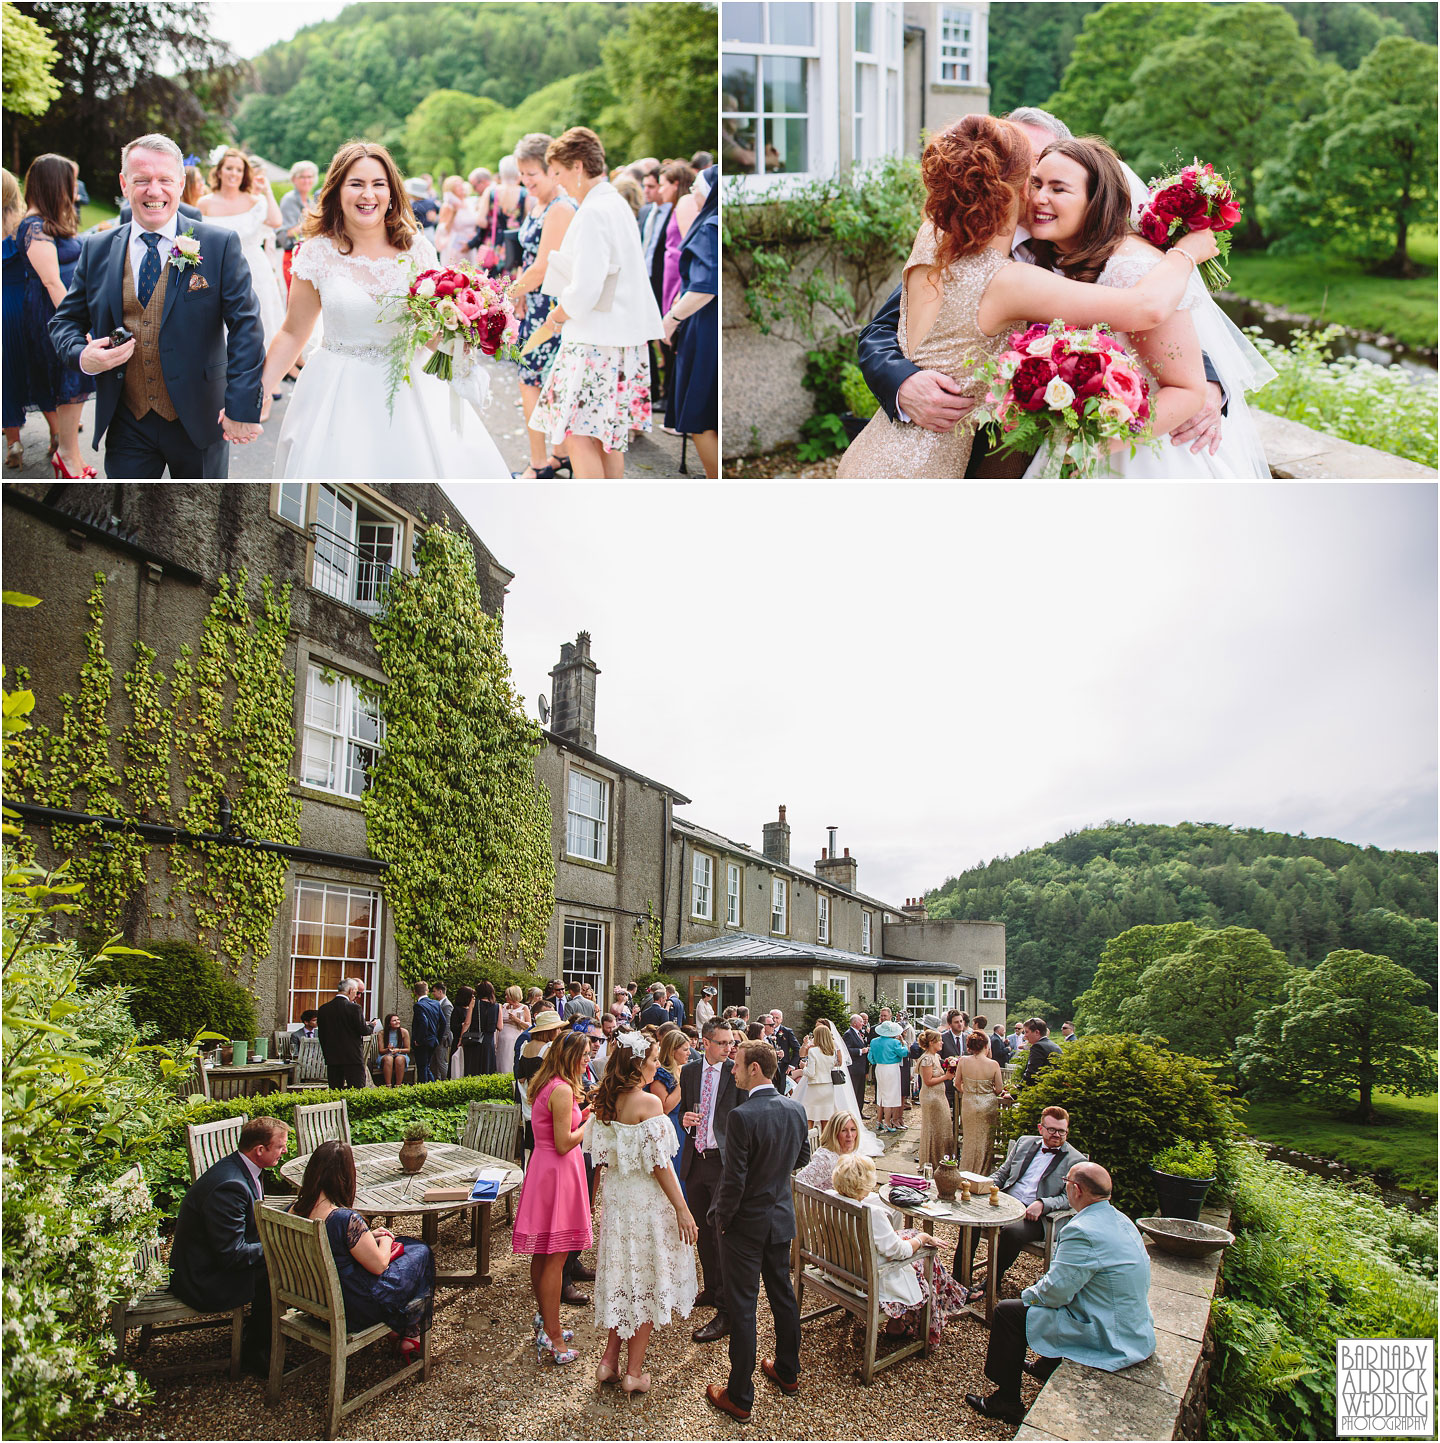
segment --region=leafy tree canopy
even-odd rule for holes
[[[1436,976],[1436,854],[1369,849],[1335,840],[1202,823],[1167,826],[1126,821],[1075,832],[1042,847],[977,866],[946,882],[926,899],[931,916],[1003,921],[1007,928],[1007,982],[1009,995],[1051,997],[1068,1016],[1079,994],[1103,978],[1096,972],[1110,942],[1137,927],[1162,928],[1188,920],[1204,931],[1234,926],[1256,929],[1295,966],[1313,966],[1331,952],[1346,947],[1384,954],[1420,978],[1433,1001]],[[1173,940],[1161,937],[1141,959],[1146,965],[1176,949]],[[1095,1030],[1078,1019],[1082,1033]]]
[[[687,158],[699,149],[717,150],[716,96],[717,48],[716,12],[713,5],[693,3],[637,5],[627,32],[612,31],[602,44],[606,81],[619,100],[603,117],[601,133],[608,146],[624,146],[629,154]]]
[[[1415,1003],[1425,988],[1408,972],[1388,959],[1353,950],[1333,951],[1314,971],[1293,977],[1285,1001],[1257,1015],[1253,1036],[1241,1038],[1236,1053],[1241,1081],[1258,1096],[1301,1095],[1340,1109],[1347,1106],[1352,1092],[1360,1094],[1354,1117],[1363,1122],[1379,1121],[1372,1102],[1376,1085],[1412,1096],[1436,1091],[1436,1015]]]
[[[0,6],[0,64],[3,68],[3,108],[18,115],[37,116],[42,114],[60,93],[62,87],[52,74],[59,53],[48,31],[18,10],[9,0]]]
[[[500,104],[492,99],[468,95],[456,90],[440,89],[426,96],[406,120],[404,130],[405,161],[410,170],[432,172],[439,186],[441,176],[466,173],[474,167],[467,163],[461,139],[485,116],[501,110]]]
[[[1395,33],[1382,39],[1353,72],[1332,78],[1323,110],[1292,128],[1285,160],[1270,174],[1264,197],[1291,245],[1330,244],[1381,263],[1379,268],[1407,277],[1419,273],[1405,250],[1410,228],[1436,215],[1437,118],[1436,114],[1437,48]]]
[[[502,155],[512,152],[518,138],[530,132],[555,136],[574,125],[586,125],[600,133],[602,112],[616,100],[600,67],[559,79],[528,96],[515,107],[487,113],[464,137],[462,148],[470,166],[484,165],[494,169]]]

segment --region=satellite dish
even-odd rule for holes
[[[538,698],[538,714],[542,725],[548,725],[550,714],[550,709],[549,704],[545,696],[542,693]]]

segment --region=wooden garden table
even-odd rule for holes
[[[205,1068],[210,1098],[217,1100],[227,1100],[243,1096],[252,1096],[284,1091],[293,1074],[293,1063],[271,1059],[239,1065],[216,1065]]]
[[[490,1283],[491,1217],[493,1202],[506,1198],[520,1186],[523,1174],[510,1162],[451,1143],[427,1142],[427,1159],[418,1173],[406,1174],[398,1162],[399,1141],[354,1145],[357,1189],[353,1210],[369,1217],[376,1215],[419,1214],[422,1219],[422,1239],[434,1249],[437,1243],[440,1214],[448,1212],[470,1212],[475,1218],[476,1265],[473,1272],[436,1271],[436,1283],[471,1287]],[[465,1200],[424,1203],[421,1198],[430,1187],[472,1186],[481,1168],[502,1168],[506,1174],[494,1201]],[[282,1165],[280,1174],[299,1189],[310,1154],[302,1154]]]
[[[970,1238],[973,1229],[980,1229],[987,1242],[986,1286],[983,1308],[977,1303],[967,1305],[968,1310],[988,1323],[992,1320],[998,1296],[998,1234],[1001,1227],[1024,1216],[1026,1206],[1002,1191],[998,1206],[991,1206],[988,1196],[962,1204],[958,1193],[952,1198],[942,1198],[932,1194],[931,1202],[921,1209],[890,1204],[901,1212],[908,1226],[915,1226],[917,1219],[924,1223],[945,1222],[960,1227],[959,1270],[957,1282],[968,1288],[971,1279]],[[889,1204],[888,1185],[881,1194]]]

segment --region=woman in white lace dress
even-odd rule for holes
[[[207,222],[224,226],[239,234],[243,254],[249,266],[267,348],[277,335],[285,316],[285,301],[264,246],[266,237],[283,221],[267,179],[256,175],[246,157],[239,150],[227,149],[213,168],[210,177],[211,192],[201,197],[198,205]]]
[[[675,1134],[658,1098],[647,1090],[658,1066],[659,1046],[639,1031],[616,1033],[586,1132],[585,1146],[595,1166],[605,1164],[596,1255],[595,1326],[608,1331],[606,1348],[595,1373],[599,1384],[618,1383],[627,1394],[648,1391],[652,1380],[642,1367],[653,1327],[666,1325],[673,1314],[688,1318],[698,1292],[695,1253],[698,1230],[683,1197],[671,1161]],[[626,1361],[621,1369],[621,1341],[628,1343]]]
[[[1198,274],[1191,274],[1177,308],[1157,326],[1117,333],[1151,385],[1152,427],[1159,448],[1140,447],[1132,458],[1126,448],[1111,457],[1111,474],[1138,479],[1269,479],[1269,468],[1244,392],[1264,386],[1276,373],[1217,306]],[[1042,264],[1075,280],[1124,291],[1138,287],[1164,259],[1164,254],[1134,231],[1130,190],[1120,159],[1102,141],[1082,139],[1054,142],[1043,151],[1035,166],[1030,203],[1031,247]],[[1167,435],[1205,405],[1207,357],[1225,399],[1220,445],[1214,454],[1171,444]],[[1042,449],[1025,475],[1054,476],[1057,462]]]
[[[423,372],[419,352],[390,404],[388,350],[398,327],[385,298],[401,295],[416,272],[437,266],[436,251],[418,227],[392,158],[383,146],[356,141],[342,147],[330,164],[317,212],[304,218],[292,267],[292,286],[284,324],[268,351],[262,387],[268,398],[297,359],[323,309],[325,339],[296,382],[276,449],[274,476],[316,479],[509,479],[510,470],[477,413],[488,392],[488,376],[465,357],[456,357],[456,378],[448,383]]]

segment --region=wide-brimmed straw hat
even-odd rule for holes
[[[554,1010],[546,1009],[534,1014],[532,1019],[531,1032],[542,1032],[561,1029],[564,1025],[560,1017]]]

